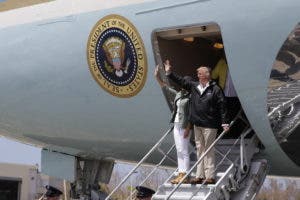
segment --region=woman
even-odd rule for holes
[[[158,72],[159,69],[157,65],[154,74],[156,79],[159,84],[165,91],[169,93],[173,100],[173,111],[171,121],[171,123],[174,123],[174,138],[177,152],[178,170],[178,176],[171,181],[172,184],[178,184],[183,178],[186,174],[189,168],[190,162],[188,147],[189,143],[189,134],[191,126],[188,121],[188,110],[189,94],[186,90],[182,89],[178,92],[169,86],[160,79]],[[191,77],[183,77],[186,79],[191,80]],[[182,182],[186,183],[189,181],[185,180]]]

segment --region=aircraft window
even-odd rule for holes
[[[164,60],[169,59],[175,73],[184,76],[191,76],[195,80],[197,80],[196,69],[202,65],[210,67],[213,71],[221,60],[226,64],[227,62],[222,39],[220,27],[215,23],[208,23],[210,24],[197,25],[174,28],[169,28],[154,31],[152,40],[153,42],[154,55],[156,56],[156,60],[161,66]],[[235,95],[230,96],[228,101],[232,105],[227,105],[232,108],[230,110],[230,119],[233,119],[235,115],[241,108],[239,101],[235,93]],[[233,138],[237,138],[245,127],[245,123],[241,122],[235,125],[227,136]],[[225,82],[220,79],[224,78],[225,80],[226,76],[223,72],[223,74],[215,77],[217,82],[224,88]],[[169,81],[161,70],[161,75],[165,82],[177,89],[179,89],[177,85]],[[171,110],[172,108],[172,100],[167,93],[164,94]]]
[[[277,140],[280,144],[282,148],[293,161],[300,166],[300,152],[298,149],[300,142],[300,134],[296,134],[300,132],[300,55],[300,22],[287,37],[287,38],[280,49],[272,68],[269,82],[267,108],[268,106],[268,115],[273,132]]]

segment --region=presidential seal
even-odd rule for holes
[[[109,15],[99,20],[92,30],[90,34],[87,46],[87,57],[90,71],[96,81],[104,90],[117,97],[131,97],[136,95],[143,87],[146,81],[147,69],[147,62],[145,50],[143,42],[139,34],[136,29],[128,20],[121,16],[117,15]]]

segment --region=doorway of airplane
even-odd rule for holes
[[[196,81],[197,80],[196,69],[201,66],[208,66],[212,71],[212,76],[224,91],[226,97],[229,116],[231,121],[241,108],[242,109],[238,98],[235,92],[233,85],[226,88],[227,83],[226,79],[231,79],[230,75],[227,74],[228,70],[227,62],[220,27],[215,23],[208,23],[210,24],[197,25],[160,29],[153,31],[152,38],[153,46],[156,63],[162,65],[165,60],[169,59],[174,71],[177,75],[190,76]],[[246,126],[245,122],[237,122],[226,136],[232,138],[237,138]],[[178,89],[178,85],[169,81],[165,75],[163,70],[161,70],[160,74],[163,80],[170,85]],[[172,99],[164,92],[167,102],[171,110],[172,108]]]

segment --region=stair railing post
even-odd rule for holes
[[[251,131],[253,129],[249,128],[248,127],[247,131],[246,131],[242,134],[241,134],[240,138],[241,136],[240,149],[240,171],[243,173],[247,173],[248,168],[249,164],[248,162],[246,149],[245,138]]]
[[[161,138],[148,152],[140,161],[128,174],[127,176],[122,179],[122,180],[113,190],[105,199],[105,200],[109,200],[109,199],[128,179],[135,171],[152,153],[161,143],[173,129],[173,127],[171,127]]]
[[[245,140],[244,135],[241,135],[240,150],[240,169],[242,173],[245,173],[245,167],[244,169],[245,162],[244,164],[245,160],[245,155],[246,157],[245,152]]]
[[[162,159],[154,168],[147,176],[144,180],[143,180],[137,185],[142,185],[147,181],[150,176],[151,178],[151,176],[158,168],[164,161],[167,157],[168,154],[175,148],[175,144],[173,144],[171,148],[169,150],[164,156]],[[136,192],[136,188],[133,193],[134,195]],[[129,198],[126,199],[129,200]]]

